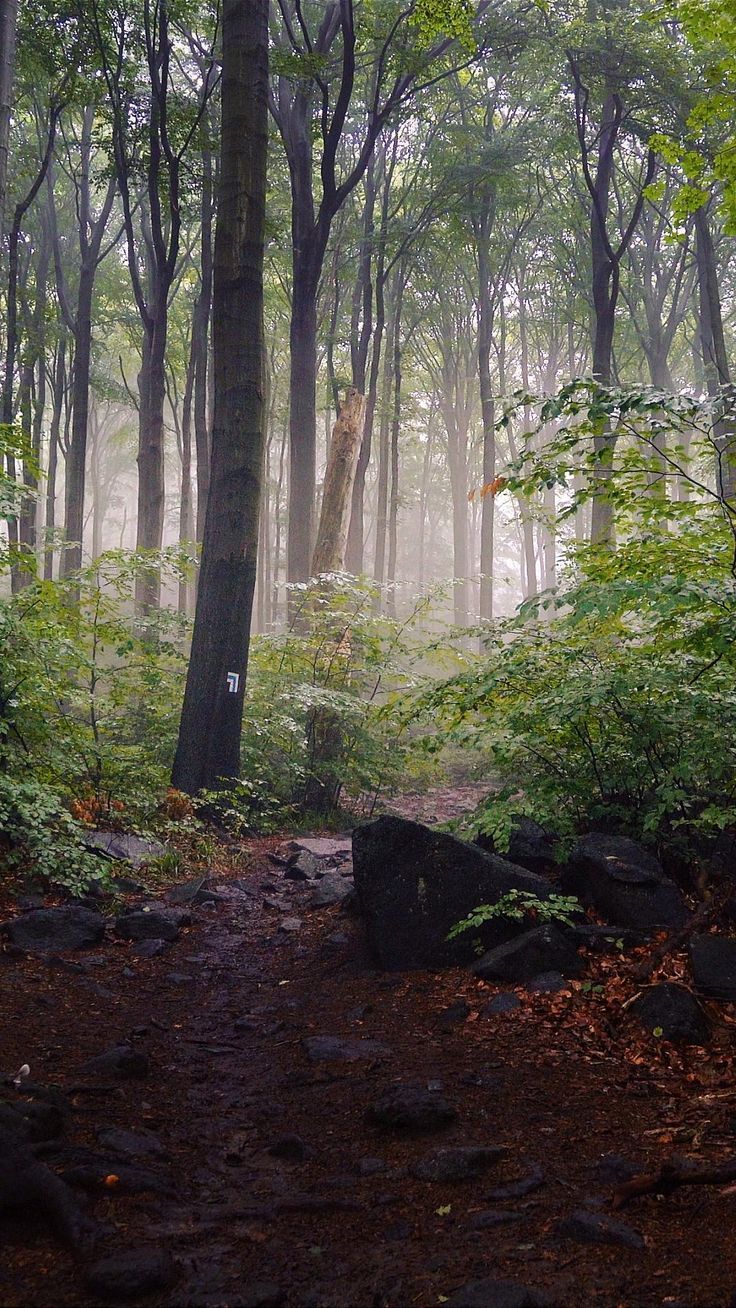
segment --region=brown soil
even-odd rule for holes
[[[268,861],[269,841],[223,852],[219,875],[244,878],[257,894],[250,912],[238,900],[196,911],[194,924],[164,956],[133,962],[128,944],[116,943],[54,963],[0,953],[0,1022],[3,1075],[28,1061],[34,1081],[62,1086],[75,1107],[67,1139],[94,1147],[98,1127],[148,1128],[162,1140],[169,1158],[152,1164],[173,1180],[174,1195],[118,1195],[114,1182],[89,1208],[110,1230],[93,1255],[146,1245],[168,1249],[180,1267],[177,1289],[146,1301],[158,1308],[239,1308],[254,1281],[276,1282],[288,1308],[426,1308],[440,1304],[465,1282],[486,1277],[506,1278],[553,1292],[563,1308],[657,1308],[668,1303],[727,1308],[736,1289],[735,1194],[710,1188],[683,1189],[666,1199],[640,1199],[618,1215],[647,1240],[643,1251],[573,1243],[555,1233],[556,1223],[574,1209],[611,1194],[594,1176],[600,1157],[614,1152],[650,1171],[673,1152],[719,1162],[734,1151],[736,1083],[731,1052],[732,1007],[713,1009],[717,1032],[710,1049],[681,1052],[629,1029],[620,1006],[634,991],[628,962],[592,959],[587,981],[555,995],[528,995],[516,1012],[488,1018],[481,1010],[497,990],[460,971],[388,976],[373,971],[357,921],[339,908],[308,911],[304,886],[289,881]],[[99,1302],[84,1289],[84,1268],[29,1218],[2,1223],[1,1308],[91,1308]],[[385,1087],[399,1080],[440,1083],[460,1118],[439,1136],[405,1139],[365,1124],[364,1111]],[[427,1152],[446,1145],[505,1145],[507,1158],[478,1181],[439,1185],[415,1180],[407,1167]],[[79,1075],[83,1060],[124,1039],[150,1055],[149,1079],[106,1086]],[[389,1047],[389,1057],[312,1064],[301,1042],[314,1033],[376,1040]],[[494,1187],[527,1174],[534,1163],[543,1169],[544,1185],[523,1197],[500,1202],[487,1198]],[[286,1134],[299,1136],[308,1151],[298,1162],[275,1158],[268,1149]],[[291,935],[278,930],[285,913],[262,903],[274,893],[272,886],[304,924]],[[472,1229],[474,1214],[490,1208],[514,1212],[514,1220],[490,1229]],[[460,997],[470,1006],[467,1019],[446,1030],[439,1015]],[[384,1169],[363,1177],[357,1165],[365,1158],[382,1159]],[[684,960],[674,959],[667,975],[683,974]]]

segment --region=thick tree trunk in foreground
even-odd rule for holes
[[[268,0],[224,0],[222,15],[222,112],[219,199],[214,258],[213,328],[214,356],[214,406],[211,474],[192,647],[172,780],[175,786],[189,793],[216,787],[221,779],[239,776],[243,701],[256,570],[265,426],[263,338],[263,260],[267,146]]]
[[[355,388],[350,387],[334,427],[325,478],[320,520],[311,571],[314,576],[344,569],[350,505],[358,455],[362,439],[366,407],[365,397]]]

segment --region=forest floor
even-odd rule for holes
[[[179,1266],[177,1286],[145,1300],[157,1308],[426,1308],[443,1303],[467,1282],[497,1277],[547,1292],[560,1308],[728,1307],[736,1290],[736,1193],[713,1187],[686,1187],[664,1198],[643,1198],[614,1215],[607,1202],[621,1166],[650,1171],[674,1152],[711,1163],[736,1153],[736,1088],[732,1044],[734,1007],[719,1005],[712,1045],[683,1052],[627,1028],[620,1003],[635,992],[623,958],[595,956],[584,979],[553,995],[515,990],[522,1004],[512,1012],[487,1015],[487,1002],[501,989],[477,981],[467,970],[387,975],[376,971],[365,951],[360,922],[343,908],[307,909],[305,883],[286,880],[270,857],[279,839],[221,847],[215,871],[218,884],[232,882],[232,895],[214,907],[194,909],[193,923],[166,953],[143,961],[122,941],[54,960],[0,952],[0,1042],[3,1077],[27,1061],[34,1081],[63,1088],[74,1107],[66,1139],[99,1150],[99,1134],[113,1128],[148,1134],[144,1164],[161,1182],[161,1193],[123,1193],[112,1175],[88,1208],[109,1230],[91,1257],[143,1247],[167,1250]],[[27,1216],[1,1223],[0,1300],[2,1308],[87,1308],[106,1302],[85,1286],[84,1267]],[[440,1135],[403,1137],[367,1123],[365,1110],[396,1081],[439,1086],[459,1115]],[[479,1179],[452,1182],[420,1181],[411,1166],[440,1147],[501,1145],[507,1152]],[[643,1237],[641,1249],[575,1242],[557,1230],[560,1220],[586,1206],[590,1214],[609,1214]],[[84,1060],[122,1041],[131,1043],[151,1060],[147,1079],[95,1083],[79,1073]],[[470,797],[457,789],[406,799],[401,810],[417,818],[446,818]],[[360,1057],[313,1061],[304,1042],[317,1035],[379,1042]],[[677,956],[666,965],[670,977],[684,966]],[[283,922],[295,916],[302,926],[284,930]]]

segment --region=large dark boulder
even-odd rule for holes
[[[184,909],[162,906],[129,911],[122,914],[117,918],[115,925],[115,934],[122,938],[137,942],[148,939],[172,941],[178,938],[181,927],[191,925],[191,915]]]
[[[451,928],[481,904],[493,903],[514,888],[547,898],[551,892],[548,881],[478,847],[415,822],[393,816],[383,816],[356,829],[353,834],[353,864],[358,905],[366,924],[369,942],[381,966],[390,969],[447,966],[469,961],[476,955],[475,942],[479,936],[485,948],[510,938],[524,928],[522,923],[496,918],[479,930],[466,932],[450,943],[446,938]]]
[[[496,980],[520,983],[530,981],[542,974],[552,971],[558,972],[567,977],[578,976],[582,968],[582,962],[577,952],[575,942],[568,933],[553,925],[546,925],[531,930],[486,952],[473,966],[474,974],[485,980]]]
[[[510,834],[507,857],[510,861],[540,875],[546,875],[556,868],[555,849],[557,838],[534,820],[527,817],[519,817],[514,819]]]
[[[12,943],[21,949],[34,953],[50,953],[95,946],[101,942],[105,933],[105,921],[99,913],[83,907],[69,906],[32,910],[5,923],[2,929]]]
[[[579,897],[583,903],[592,905],[612,925],[627,927],[680,927],[687,919],[687,910],[679,890],[665,874],[656,857],[628,838],[602,833],[590,833],[579,840],[572,852],[563,876],[563,888]]]
[[[690,956],[695,986],[703,994],[731,1001],[736,1000],[736,938],[732,937],[706,934],[692,937],[690,948]]]
[[[674,983],[666,982],[648,988],[639,995],[629,1007],[628,1012],[639,1020],[650,1032],[657,1030],[666,1041],[702,1045],[707,1042],[709,1034],[708,1022],[701,1006],[688,989]]]

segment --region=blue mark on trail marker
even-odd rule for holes
[[[227,682],[228,692],[235,695],[238,691],[240,678],[240,674],[236,672],[227,672]]]

